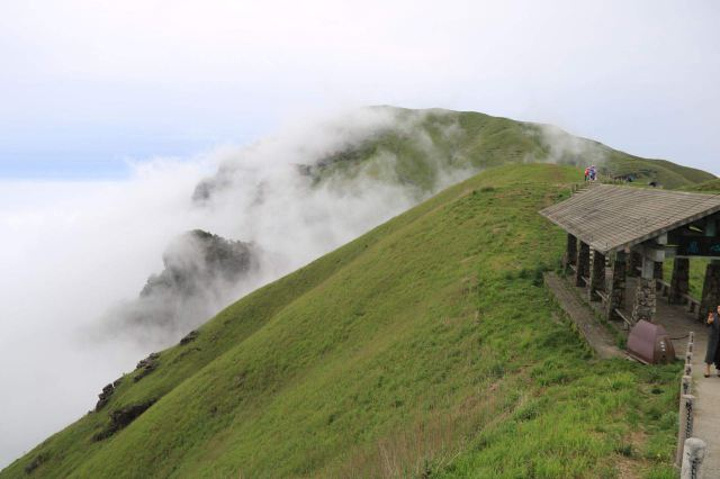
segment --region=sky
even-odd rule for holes
[[[369,105],[468,110],[551,124],[640,156],[663,158],[720,174],[720,29],[720,4],[714,1],[676,2],[663,1],[603,2],[462,1],[264,2],[204,0],[0,1],[0,365],[0,397],[0,468],[93,407],[98,391],[149,352],[136,344],[95,344],[80,334],[118,301],[135,297],[149,275],[162,269],[162,251],[176,234],[198,227],[238,240],[258,240],[289,257],[274,278],[354,237],[413,203],[395,192],[369,188],[355,197],[326,192],[309,196],[289,179],[296,163],[309,160],[298,151],[322,152],[344,141],[336,132],[367,132],[388,119],[356,117],[331,134],[314,124],[317,119]],[[228,159],[241,161],[238,197],[210,215],[187,204],[195,185]],[[257,211],[251,211],[256,186],[273,185],[273,201]],[[294,231],[293,238],[277,232]]]
[[[122,2],[69,0],[0,2],[0,179],[123,179],[130,174],[129,162],[159,157],[188,157],[226,144],[249,144],[308,113],[365,105],[384,104],[416,108],[435,107],[478,111],[525,120],[545,122],[641,156],[658,157],[720,173],[720,135],[715,134],[720,118],[720,6],[716,1],[489,2],[477,1],[381,1],[343,2],[127,0]]]

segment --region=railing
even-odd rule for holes
[[[705,454],[706,444],[702,440],[693,437],[695,398],[692,394],[692,363],[694,344],[694,332],[690,332],[685,358],[684,374],[681,379],[678,440],[675,464],[681,468],[681,479],[697,479],[700,475],[700,470]]]
[[[682,304],[687,304],[687,311],[690,313],[695,313],[699,312],[700,308],[700,301],[688,294],[681,294]],[[663,296],[669,297],[671,286],[667,281],[661,280],[657,280],[659,289]]]
[[[626,326],[626,330],[632,327],[633,325],[631,318],[627,317],[620,308],[616,308],[614,311],[624,322]]]

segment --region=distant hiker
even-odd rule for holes
[[[591,165],[590,170],[590,177],[591,181],[595,181],[597,176],[597,171],[595,165]]]
[[[590,169],[591,168],[587,167],[584,174],[585,176],[585,180],[586,182],[589,181],[590,175]]]
[[[714,312],[710,312],[707,319],[707,323],[710,327],[708,335],[708,345],[705,359],[706,369],[704,376],[706,378],[710,376],[710,366],[714,363],[720,377],[720,304]]]

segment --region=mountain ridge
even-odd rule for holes
[[[597,361],[561,318],[542,287],[541,274],[558,262],[563,246],[562,232],[551,228],[537,214],[538,208],[565,197],[581,172],[569,166],[518,165],[492,168],[440,194],[301,269],[241,299],[200,328],[194,341],[159,352],[157,369],[134,382],[142,370],[127,374],[101,413],[92,413],[49,439],[0,473],[0,477],[26,477],[27,472],[45,477],[223,477],[230,475],[277,477],[323,476],[329,477],[418,475],[437,477],[498,476],[613,477],[619,464],[647,477],[672,477],[677,366],[650,368],[624,361]],[[93,441],[92,436],[108,427],[111,412],[151,400],[155,402],[129,425],[105,439]]]

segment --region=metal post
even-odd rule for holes
[[[703,440],[696,438],[688,438],[684,444],[684,449],[681,472],[681,479],[701,479],[701,467],[705,456],[706,444]]]
[[[694,404],[695,397],[687,394],[682,394],[680,402],[678,443],[677,447],[675,464],[679,467],[682,463],[685,440],[692,437],[693,433],[693,426]]]

